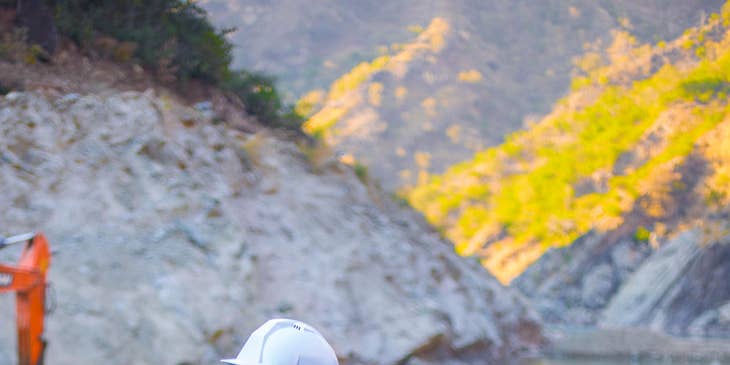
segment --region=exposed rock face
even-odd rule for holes
[[[248,136],[202,119],[200,113],[149,93],[113,93],[95,96],[69,95],[54,100],[33,93],[12,93],[0,100],[0,216],[5,234],[41,229],[48,235],[54,254],[50,277],[55,293],[56,311],[49,318],[47,364],[184,364],[215,363],[219,357],[233,355],[250,331],[271,316],[300,318],[322,330],[346,364],[486,363],[532,347],[543,339],[536,321],[517,293],[503,287],[476,263],[459,257],[415,216],[396,207],[364,185],[347,168],[332,162],[315,174],[293,143],[262,135]],[[14,333],[9,325],[0,326],[0,364],[14,364]],[[15,313],[7,295],[0,302],[0,318],[8,325]],[[3,252],[0,260],[7,263],[16,252]]]
[[[730,286],[727,279],[730,274],[730,245],[727,238],[702,246],[703,235],[698,229],[683,231],[661,245],[657,250],[651,250],[648,245],[627,239],[611,244],[606,235],[591,233],[569,247],[549,252],[513,283],[532,299],[544,319],[552,324],[571,325],[597,325],[604,328],[623,328],[644,327],[660,332],[683,336],[730,338],[730,321],[727,320],[730,306]]]
[[[639,244],[629,240],[623,240],[613,245],[606,245],[606,235],[592,232],[586,235],[567,248],[550,250],[539,260],[512,283],[531,298],[544,319],[552,323],[569,323],[586,325],[595,324],[600,310],[611,300],[623,278],[627,277],[643,262],[650,252],[650,248],[645,244]]]
[[[665,300],[666,311],[671,315],[661,319],[669,332],[690,335],[721,337],[730,337],[730,321],[728,321],[728,312],[730,308],[730,256],[730,240],[726,239],[702,250],[690,264],[686,266],[685,271]]]
[[[622,326],[635,325],[644,322],[653,315],[655,310],[668,291],[672,288],[698,253],[699,248],[696,243],[698,232],[688,231],[664,245],[651,256],[624,284],[603,312],[601,323],[606,326]]]
[[[615,272],[611,265],[604,263],[597,266],[594,270],[589,272],[583,279],[581,297],[582,303],[589,308],[598,308],[602,307],[606,304],[606,300],[613,292],[616,285]]]

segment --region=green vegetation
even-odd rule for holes
[[[270,125],[292,130],[298,130],[304,121],[304,118],[294,111],[292,106],[286,106],[282,101],[279,93],[275,87],[275,79],[269,76],[257,73],[253,73],[246,71],[235,71],[223,84],[224,88],[236,94],[244,104],[248,113],[256,116]]]
[[[356,175],[361,182],[366,183],[368,178],[368,167],[356,161],[353,165],[353,169]]]
[[[724,39],[705,37],[709,32],[702,30],[687,33],[693,46],[685,49],[686,39],[661,47],[636,47],[631,39],[620,33],[634,49],[612,50],[606,66],[592,61],[586,76],[573,83],[573,93],[558,103],[551,114],[529,129],[509,135],[503,144],[477,154],[473,160],[456,165],[440,176],[432,176],[428,182],[405,193],[410,203],[454,242],[459,253],[484,255],[486,264],[502,281],[509,281],[550,246],[565,246],[592,229],[612,229],[621,224],[626,213],[641,208],[647,216],[662,217],[664,201],[679,177],[673,171],[695,147],[700,139],[730,115],[727,96],[730,91],[730,33],[716,17],[705,27],[719,30]],[[639,62],[650,62],[652,54],[663,54],[668,48],[683,49],[688,62],[680,67],[668,63],[652,73]],[[524,253],[519,269],[504,269],[508,261]],[[639,207],[639,197],[649,202]],[[694,52],[701,47],[704,52]]]
[[[634,238],[637,242],[641,242],[645,243],[648,242],[650,237],[651,233],[648,229],[642,226],[638,227],[634,234]]]
[[[214,82],[221,82],[229,78],[232,46],[225,38],[226,30],[217,31],[206,17],[206,13],[192,1],[168,0],[150,0],[146,1],[130,0],[111,1],[70,0],[54,2],[55,17],[59,31],[80,44],[91,44],[101,35],[111,37],[119,41],[133,42],[137,45],[135,55],[144,65],[157,66],[162,60],[170,60],[175,67],[175,74],[179,79],[196,78]]]
[[[716,76],[711,76],[711,77],[700,79],[689,80],[682,83],[682,88],[687,95],[696,97],[700,101],[707,101],[715,97],[725,98],[730,91],[730,82],[723,78]]]
[[[172,79],[184,84],[186,80],[197,79],[231,91],[242,100],[250,114],[257,116],[262,123],[272,126],[298,130],[303,120],[294,113],[291,108],[282,103],[273,78],[269,76],[245,71],[233,71],[231,67],[233,45],[224,37],[233,29],[218,30],[210,23],[204,10],[189,0],[119,0],[115,1],[70,0],[66,1],[50,1],[60,33],[86,48],[123,62],[131,61],[138,62],[154,72],[163,80]]]
[[[310,134],[322,136],[356,105],[359,101],[349,93],[355,90],[375,73],[381,70],[387,65],[390,58],[389,56],[380,56],[372,62],[362,62],[350,71],[334,81],[330,88],[327,98],[323,108],[315,112],[311,110],[307,110],[312,115],[303,126],[305,131]],[[306,101],[301,100],[302,109],[307,109]]]
[[[9,32],[4,33],[0,39],[0,59],[12,62],[23,62],[27,64],[31,64],[35,63],[37,59],[43,52],[40,46],[27,44],[26,30],[21,28],[16,28]]]
[[[444,35],[448,32],[449,26],[445,20],[437,17],[433,19],[427,28],[419,32],[419,36],[411,42],[395,48],[391,54],[382,55],[377,57],[370,62],[362,62],[333,82],[325,96],[309,93],[299,102],[299,110],[310,118],[303,125],[303,130],[319,139],[327,140],[327,136],[338,122],[367,100],[374,104],[379,104],[379,96],[382,91],[382,84],[378,87],[371,83],[372,76],[379,72],[388,71],[396,74],[404,71],[408,63],[417,56],[426,52],[437,53],[444,47]],[[368,88],[362,87],[367,84],[372,87]],[[312,100],[318,100],[314,104]],[[315,104],[320,107],[315,108]]]

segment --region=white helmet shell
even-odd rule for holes
[[[235,359],[225,359],[220,361],[235,365],[339,365],[334,351],[321,334],[312,327],[302,322],[289,319],[271,319],[261,326],[252,333]]]

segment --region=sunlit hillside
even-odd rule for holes
[[[408,200],[451,240],[462,255],[478,255],[485,266],[504,282],[509,282],[551,247],[567,245],[590,230],[629,230],[641,240],[662,227],[661,222],[696,219],[730,203],[730,36],[730,2],[721,12],[710,17],[704,26],[690,29],[674,41],[642,46],[627,32],[615,32],[613,44],[601,50],[592,50],[575,62],[581,74],[574,78],[571,93],[556,104],[550,114],[523,130],[508,136],[503,144],[480,152],[472,159],[455,166],[406,193]]]
[[[525,120],[548,113],[552,104],[569,88],[573,57],[582,54],[586,43],[610,42],[612,28],[627,29],[644,43],[674,38],[720,8],[723,0],[541,0],[436,0],[432,1],[400,0],[381,2],[346,0],[334,2],[318,0],[309,1],[281,0],[265,2],[243,2],[232,0],[201,0],[201,4],[221,26],[237,27],[238,31],[227,35],[239,46],[234,49],[236,64],[276,75],[282,90],[296,100],[304,96],[307,101],[322,101],[329,106],[318,117],[317,130],[328,130],[328,140],[338,152],[350,155],[368,167],[369,173],[389,191],[421,182],[428,174],[438,173],[488,147],[501,143],[506,135],[523,127]],[[433,25],[438,25],[440,34],[437,48],[424,43]],[[404,52],[410,56],[400,62],[394,59]]]
[[[339,138],[352,134],[367,133],[366,127],[369,123],[371,128],[379,129],[376,121],[361,123],[354,122],[350,119],[344,119],[348,114],[363,115],[362,109],[369,105],[377,107],[383,103],[383,84],[372,80],[373,76],[377,73],[386,71],[397,78],[403,78],[408,71],[409,63],[415,59],[437,54],[443,50],[446,36],[450,30],[448,22],[441,18],[436,18],[424,29],[419,31],[419,35],[411,42],[405,44],[392,46],[392,50],[385,50],[384,54],[370,62],[361,63],[334,81],[326,95],[320,91],[313,91],[304,96],[298,103],[298,112],[303,115],[311,115],[303,127],[306,132],[326,138],[328,143],[337,143]],[[400,91],[395,91],[394,99],[402,99],[408,91],[403,87]],[[340,123],[349,125],[344,128],[333,128]],[[368,80],[367,89],[360,86]],[[360,113],[351,113],[357,108]],[[471,71],[479,75],[478,70]],[[379,128],[388,128],[383,125]],[[428,104],[424,108],[429,109]]]

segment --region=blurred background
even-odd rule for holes
[[[236,354],[251,331],[271,317],[293,317],[314,325],[333,344],[341,364],[425,365],[432,364],[730,364],[730,2],[719,0],[450,0],[337,1],[159,0],[0,0],[0,236],[43,231],[52,250],[44,312],[33,315],[45,320],[45,364],[212,364]],[[0,364],[19,364],[16,298],[2,273],[19,264],[23,244],[0,248],[0,352]]]

